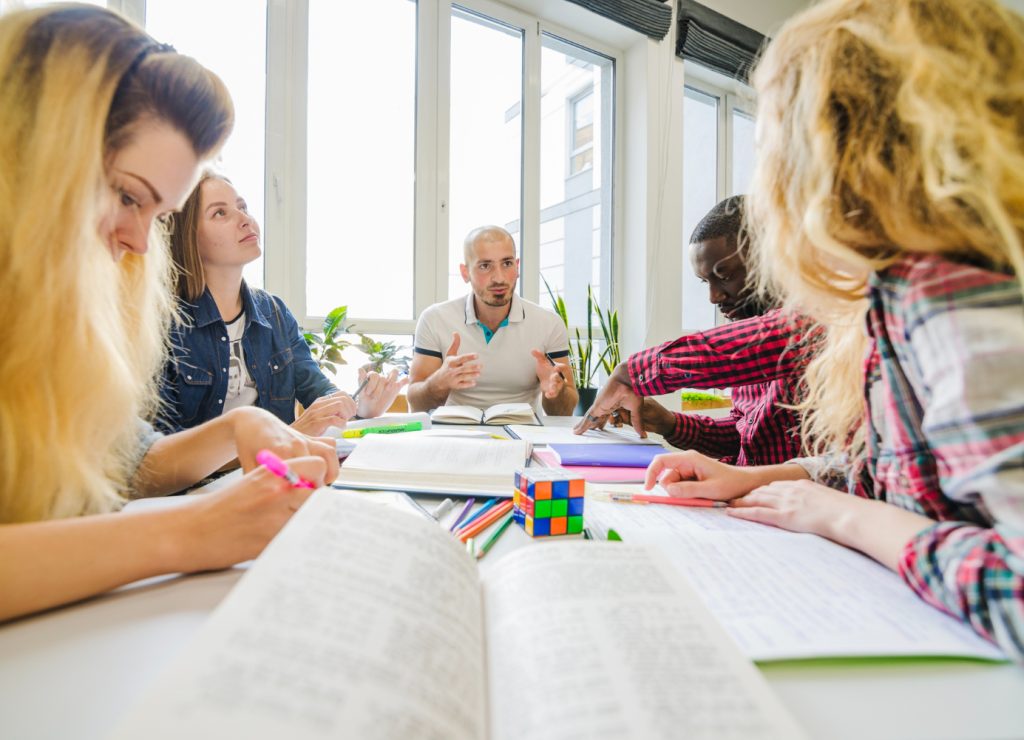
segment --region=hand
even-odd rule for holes
[[[748,494],[733,501],[728,513],[738,518],[770,525],[791,531],[812,533],[834,538],[831,531],[834,525],[843,519],[843,513],[857,505],[858,499],[850,495],[808,480],[773,482],[755,489]]]
[[[356,415],[356,403],[347,393],[339,392],[318,398],[290,425],[294,429],[308,436],[321,436],[329,426],[344,427],[347,421]]]
[[[321,457],[326,465],[325,482],[333,482],[339,472],[336,448],[333,439],[318,439],[307,436],[291,428],[265,410],[250,406],[231,410],[232,431],[240,464],[245,472],[257,467],[255,456],[262,449],[269,449],[283,459],[311,456]]]
[[[551,399],[559,396],[567,383],[563,365],[557,364],[552,365],[545,353],[537,349],[533,349],[530,354],[536,359],[536,374],[540,382],[540,389],[544,397]]]
[[[642,399],[633,392],[628,376],[628,371],[624,364],[620,364],[615,369],[606,384],[597,395],[593,404],[574,428],[574,434],[582,434],[591,429],[603,429],[611,414],[621,409],[627,411],[635,429],[641,437],[646,437],[646,429],[641,411]]]
[[[398,371],[394,369],[386,377],[376,372],[360,368],[359,373],[359,382],[361,386],[366,379],[366,384],[359,395],[358,404],[358,415],[363,418],[371,418],[379,416],[388,410],[401,390],[409,382],[407,377],[399,377]]]
[[[295,488],[260,466],[229,486],[208,494],[195,496],[196,502],[182,507],[179,535],[173,539],[180,546],[178,567],[185,572],[223,568],[257,557],[291,516],[306,500],[313,491],[303,488]],[[301,457],[285,461],[292,470],[318,487],[324,484],[328,468],[321,457]]]
[[[675,415],[658,402],[648,398],[642,398],[641,403],[640,416],[642,421],[642,425],[645,431],[652,431],[664,436],[669,436],[675,430]],[[613,426],[618,427],[625,425],[632,425],[632,412],[622,407],[611,412],[608,420]]]
[[[431,375],[430,384],[435,388],[442,391],[470,388],[475,386],[481,371],[481,365],[477,360],[478,356],[472,353],[461,355],[457,354],[461,340],[459,333],[453,331],[453,340],[445,355],[441,366]]]
[[[730,500],[746,494],[759,484],[749,474],[749,469],[731,466],[691,450],[685,452],[657,455],[647,469],[644,487],[649,491],[658,483],[670,496]]]

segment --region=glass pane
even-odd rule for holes
[[[353,344],[342,351],[346,364],[338,366],[336,375],[327,373],[337,387],[351,394],[358,388],[358,370],[369,361],[367,354],[361,349],[359,336],[352,335],[345,338]],[[411,358],[413,336],[406,334],[399,335],[373,334],[368,336],[379,342],[393,342],[399,349],[397,357]],[[385,374],[396,368],[403,372],[403,367],[399,367],[399,363],[387,363],[384,368]]]
[[[754,148],[754,132],[755,126],[753,117],[741,111],[734,109],[732,113],[732,186],[730,195],[744,194],[748,192],[754,166],[755,153]]]
[[[337,305],[349,305],[349,316],[386,319],[413,319],[416,32],[416,4],[407,0],[380,0],[358,3],[311,0],[309,10],[308,118],[307,141],[307,261],[306,280],[307,314],[322,317]],[[382,43],[380,35],[367,29],[386,30],[387,43]]]
[[[453,6],[451,30],[450,171],[449,200],[449,297],[453,298],[468,293],[458,269],[463,260],[463,240],[470,231],[480,225],[494,224],[507,228],[520,248],[522,120],[521,115],[523,79],[523,31]]]
[[[688,247],[691,234],[701,219],[717,202],[718,107],[721,101],[717,98],[686,87],[684,100],[683,139],[684,152],[683,211],[684,248],[682,326],[685,332],[707,329],[715,325],[715,309],[708,299],[708,288],[694,275]]]
[[[234,130],[214,166],[231,180],[259,223],[264,224],[266,68],[266,0],[221,0],[213,4],[207,0],[148,0],[146,8],[146,29],[159,41],[174,45],[179,52],[192,56],[220,76],[231,93],[236,115]],[[263,257],[245,267],[244,275],[249,285],[263,287]],[[231,37],[245,43],[227,43],[229,28]]]
[[[544,282],[565,299],[571,325],[586,325],[587,286],[591,285],[602,308],[610,306],[612,162],[614,91],[614,61],[606,57],[546,34],[542,38],[541,75],[541,149],[540,172],[541,220],[540,233],[541,304],[547,306],[549,302]]]

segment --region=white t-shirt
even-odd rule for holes
[[[240,407],[254,405],[258,397],[256,386],[247,368],[244,358],[242,339],[246,324],[244,310],[232,321],[226,324],[229,342],[228,384],[224,405],[224,412]]]
[[[472,292],[468,296],[429,306],[421,315],[417,323],[414,352],[436,357],[442,360],[452,341],[452,333],[457,331],[461,338],[458,354],[476,353],[483,368],[474,388],[452,390],[447,401],[447,405],[468,405],[483,409],[498,403],[519,402],[530,403],[540,413],[540,386],[536,371],[536,360],[531,354],[532,348],[547,352],[557,361],[568,356],[568,335],[562,320],[555,313],[513,294],[507,325],[499,327],[488,343],[483,326],[477,321]]]

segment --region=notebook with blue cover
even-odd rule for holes
[[[558,455],[561,465],[613,467],[627,467],[644,468],[648,466],[655,456],[666,452],[662,447],[654,445],[640,445],[628,444],[551,444],[548,448]]]

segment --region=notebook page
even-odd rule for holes
[[[775,698],[758,672],[739,652],[682,580],[649,550],[621,544],[569,542],[531,546],[506,556],[487,572],[484,585],[491,739],[564,740],[568,738],[657,740],[661,738],[712,738],[716,740],[802,737],[801,732]]]
[[[183,654],[134,707],[114,737],[121,739],[220,738],[328,740],[344,737],[456,739],[479,740],[485,737],[482,620],[476,567],[454,540],[425,519],[324,489],[314,494],[222,603]]]
[[[665,506],[636,506],[587,500],[587,524],[600,532],[613,527],[626,543],[658,546],[686,579],[748,657],[756,661],[818,657],[942,655],[1001,659],[1002,653],[962,623],[922,602],[897,574],[861,554],[814,535],[794,533],[729,517],[724,511]]]

